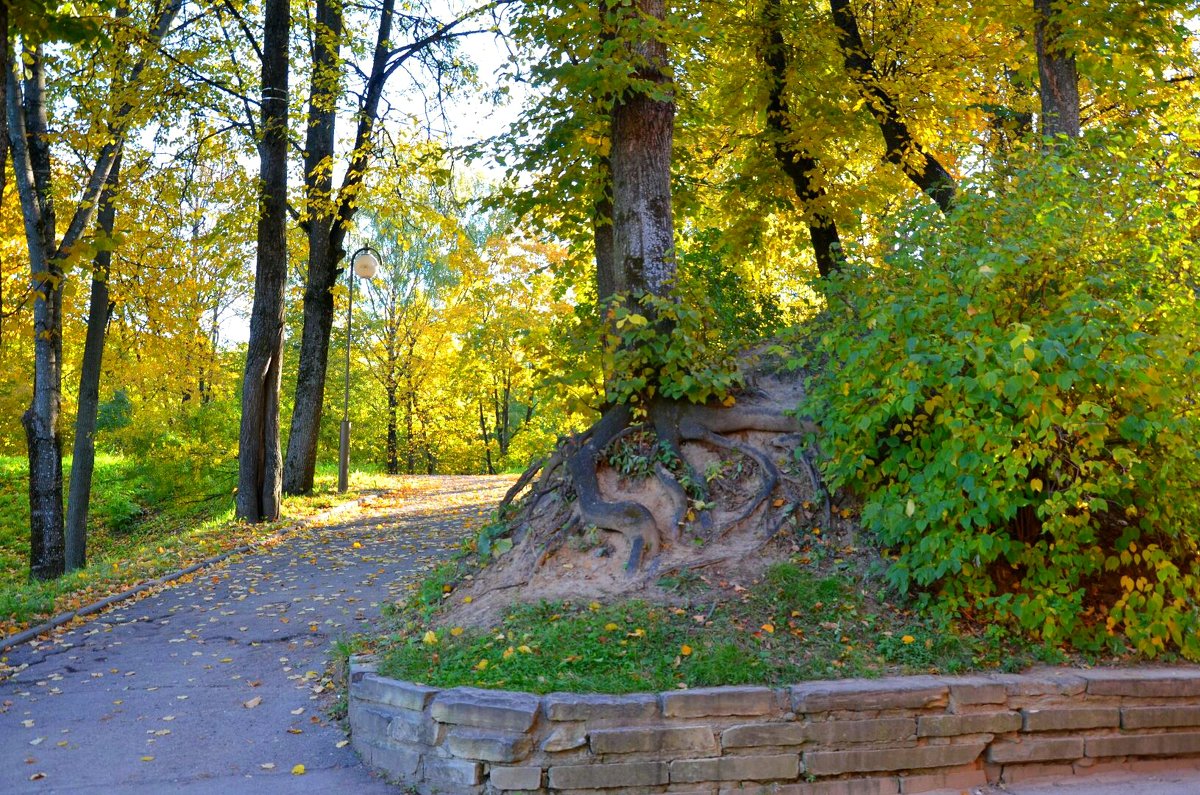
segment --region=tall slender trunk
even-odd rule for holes
[[[95,460],[95,443],[102,361],[108,323],[112,312],[108,286],[111,263],[111,245],[105,245],[96,255],[93,262],[84,352],[82,360],[65,533],[65,564],[67,572],[86,567],[86,546],[91,487]],[[122,157],[119,152],[114,161],[101,196],[97,220],[98,231],[108,242],[112,240],[116,211],[113,193],[118,189]]]
[[[284,295],[287,267],[286,226],[287,184],[288,39],[290,27],[290,0],[266,0],[264,11],[260,161],[260,188],[255,287],[243,384],[242,410],[239,443],[239,475],[236,511],[238,518],[251,522],[272,521],[279,517],[282,485],[282,459],[279,436],[279,396],[281,381],[284,326]]]
[[[414,414],[416,410],[414,388],[411,372],[412,357],[410,348],[409,368],[406,372],[406,472],[411,475],[415,473],[416,440],[414,436]]]
[[[300,355],[284,477],[284,491],[293,495],[312,491],[327,372],[333,313],[333,288],[341,271],[337,266],[343,259],[346,232],[357,210],[357,195],[368,166],[372,137],[385,82],[391,73],[389,63],[395,0],[384,0],[363,106],[358,115],[354,155],[335,197],[331,169],[335,143],[334,128],[340,69],[336,41],[340,39],[342,26],[342,0],[318,0],[317,19],[330,33],[328,37],[317,36],[306,148],[306,184],[309,215],[308,225],[309,257],[304,297]]]
[[[490,445],[491,437],[487,426],[482,399],[477,400],[479,424],[484,453],[485,473],[490,475],[495,474],[491,453]]]
[[[393,376],[389,377],[386,389],[387,411],[386,469],[387,474],[395,475],[399,472],[398,449],[398,386]]]
[[[305,147],[306,219],[304,224],[308,243],[308,266],[303,305],[303,321],[292,418],[283,473],[283,492],[289,494],[309,493],[313,488],[320,424],[322,416],[334,311],[333,289],[341,271],[337,266],[344,256],[340,235],[335,242],[333,231],[336,211],[332,198],[336,116],[336,104],[341,82],[340,43],[343,25],[341,0],[318,0],[315,13],[313,64]]]
[[[625,283],[616,285],[619,292],[643,292],[663,297],[669,293],[676,275],[670,183],[670,162],[673,136],[674,102],[654,96],[672,92],[664,43],[645,34],[646,20],[662,21],[665,17],[665,0],[635,0],[630,11],[639,16],[638,27],[643,29],[635,41],[629,41],[627,55],[634,66],[634,78],[658,85],[654,95],[646,90],[628,91],[615,103],[612,116],[611,163],[613,182],[613,244],[616,272]]]
[[[1040,85],[1039,92],[1041,104],[1041,131],[1043,136],[1050,138],[1062,135],[1072,139],[1079,137],[1081,130],[1078,76],[1074,54],[1063,48],[1059,40],[1059,24],[1052,6],[1052,0],[1034,0],[1036,20],[1035,34],[1037,59]]]
[[[35,579],[53,579],[65,570],[62,449],[59,425],[61,407],[62,309],[63,273],[59,258],[55,256],[56,220],[51,184],[51,167],[45,99],[44,59],[40,45],[26,49],[24,66],[27,74],[22,91],[12,70],[8,76],[7,109],[16,181],[22,205],[27,245],[30,256],[35,340],[33,399],[22,419],[26,434],[29,468],[30,532],[30,576]]]

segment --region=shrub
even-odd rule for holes
[[[827,289],[828,309],[814,354],[822,364],[810,390],[830,485],[855,490],[864,499],[863,522],[891,555],[890,581],[949,614],[1003,621],[1051,644],[1070,642],[1085,650],[1119,645],[1118,631],[1148,656],[1170,648],[1200,659],[1200,571],[1197,542],[1200,537],[1200,417],[1197,406],[1196,182],[1169,152],[1138,158],[1110,149],[1077,150],[1050,157],[1032,153],[999,178],[965,187],[950,217],[915,210],[895,231],[880,262],[851,264]]]

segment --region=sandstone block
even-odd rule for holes
[[[1187,668],[1147,669],[1094,669],[1079,673],[1087,682],[1087,692],[1091,695],[1122,696],[1144,698],[1172,698],[1200,696],[1200,668],[1191,667]]]
[[[733,756],[704,759],[682,759],[673,761],[670,766],[670,779],[672,783],[691,783],[709,781],[767,781],[775,779],[796,779],[800,770],[799,754],[777,754],[777,755]]]
[[[730,727],[721,734],[721,743],[723,748],[736,748],[766,746],[778,746],[799,745],[807,740],[806,725],[795,722],[783,723],[743,724]]]
[[[360,744],[356,742],[355,747],[363,759],[369,766],[385,771],[389,777],[399,780],[411,779],[416,776],[421,760],[420,754],[412,750],[383,747],[369,744]]]
[[[1092,707],[1070,708],[1065,707],[1045,709],[1023,709],[1023,730],[1027,732],[1062,731],[1109,727],[1117,727],[1120,722],[1120,710],[1115,707]]]
[[[950,791],[959,792],[989,784],[986,774],[981,765],[973,764],[962,767],[933,773],[899,777],[901,795],[907,795],[937,791]]]
[[[1097,737],[1086,738],[1086,755],[1092,757],[1121,756],[1171,756],[1200,753],[1200,732],[1176,732],[1166,733]]]
[[[764,687],[717,687],[691,690],[674,691],[662,694],[663,716],[670,718],[690,718],[716,716],[767,715],[777,711],[775,691]]]
[[[915,718],[893,718],[810,722],[807,727],[807,735],[812,740],[826,746],[835,746],[860,743],[882,743],[912,739],[916,737],[917,722]]]
[[[640,787],[666,784],[669,780],[668,765],[664,762],[655,761],[634,763],[555,766],[549,768],[549,788],[554,789],[603,789]]]
[[[1040,738],[1027,737],[1014,741],[997,741],[989,747],[988,758],[990,762],[1002,764],[1036,762],[1055,760],[1072,760],[1084,756],[1084,739],[1079,737],[1059,738]]]
[[[892,777],[886,778],[865,778],[815,782],[779,783],[749,788],[739,786],[720,789],[720,795],[896,795],[899,791],[898,779]]]
[[[803,755],[805,773],[822,776],[861,772],[918,770],[942,767],[955,767],[974,763],[984,750],[987,744],[981,742],[906,748],[862,749],[838,751],[806,751]]]
[[[438,724],[425,713],[402,710],[393,714],[387,730],[388,737],[397,741],[430,745],[436,744],[438,737]]]
[[[435,720],[444,723],[515,732],[526,732],[531,728],[537,717],[540,706],[538,698],[530,694],[483,690],[472,688],[457,688],[439,692],[432,702],[431,715]]]
[[[658,696],[651,694],[616,695],[571,694],[557,693],[545,696],[542,700],[544,711],[550,721],[622,720],[631,722],[646,719],[653,719],[659,716]]]
[[[1034,763],[1030,764],[1024,764],[1004,765],[1001,780],[1004,784],[1051,779],[1062,779],[1070,777],[1073,773],[1073,768],[1071,764],[1061,763]]]
[[[1011,674],[997,674],[989,677],[998,683],[1004,685],[1009,696],[1031,697],[1065,695],[1069,696],[1081,694],[1086,690],[1087,681],[1075,674],[1051,669],[1036,669],[1031,673],[1019,675]]]
[[[1022,716],[1016,712],[971,713],[946,715],[922,715],[917,718],[917,736],[922,737],[943,737],[974,734],[999,734],[1021,730]]]
[[[814,682],[795,686],[791,688],[792,710],[797,713],[815,713],[838,710],[857,711],[871,711],[891,709],[921,709],[942,706],[948,704],[949,688],[944,680],[933,677],[896,677],[872,680],[847,680],[828,682]]]
[[[591,749],[594,754],[623,754],[634,753],[716,751],[716,741],[712,728],[705,726],[687,727],[635,727],[592,730],[589,735]]]
[[[950,697],[952,703],[959,706],[989,704],[1004,704],[1007,700],[1007,690],[1004,684],[989,677],[979,676],[964,676],[947,678],[950,689]]]
[[[371,673],[365,673],[357,682],[352,682],[350,689],[351,698],[358,698],[386,705],[417,711],[423,711],[428,703],[439,691],[438,689],[387,678]]]
[[[572,750],[582,747],[587,744],[587,734],[583,724],[566,724],[554,727],[551,731],[542,745],[542,750],[548,752],[558,752]]]
[[[480,784],[482,780],[482,763],[456,759],[439,758],[426,756],[423,761],[422,773],[426,780],[436,785],[443,787],[447,785],[472,786]]]
[[[489,783],[499,790],[539,790],[542,785],[542,767],[528,766],[508,767],[494,766],[490,768]]]
[[[456,727],[447,734],[446,743],[451,753],[457,757],[472,760],[509,763],[519,761],[528,755],[532,746],[531,739],[526,734],[503,733],[470,728]]]
[[[1195,727],[1200,726],[1200,706],[1188,705],[1178,706],[1146,707],[1126,707],[1121,709],[1121,727],[1125,729],[1132,729],[1166,727]]]

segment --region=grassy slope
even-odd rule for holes
[[[249,526],[232,521],[231,474],[226,469],[200,469],[187,465],[173,465],[114,456],[99,456],[94,477],[87,568],[51,582],[31,583],[27,581],[29,533],[26,464],[24,458],[0,457],[0,635],[5,635],[50,616],[84,605],[104,596],[238,546],[270,537],[281,524]],[[284,523],[328,507],[346,498],[333,492],[337,473],[333,467],[319,471],[313,497],[285,499]],[[354,484],[362,489],[380,485],[368,475],[356,476]]]

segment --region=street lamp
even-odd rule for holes
[[[343,415],[340,428],[338,492],[343,494],[348,487],[350,428],[349,412],[351,347],[352,341],[352,311],[356,277],[370,280],[375,276],[380,265],[380,255],[372,248],[365,246],[356,251],[351,257],[351,266],[348,270],[349,292],[347,315],[347,332],[345,366],[345,385]]]

